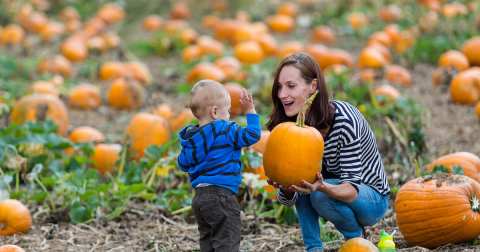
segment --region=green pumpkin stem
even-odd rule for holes
[[[310,96],[305,102],[305,103],[302,108],[302,109],[297,116],[296,125],[300,127],[305,127],[305,118],[306,114],[318,93],[318,91],[314,91],[316,92]]]

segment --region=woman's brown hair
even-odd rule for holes
[[[311,106],[306,116],[305,124],[314,127],[321,132],[324,137],[332,123],[335,109],[329,102],[329,96],[323,75],[318,64],[316,62],[312,57],[305,53],[295,53],[282,60],[276,70],[272,90],[273,109],[269,120],[267,124],[268,129],[271,130],[277,125],[283,122],[291,121],[296,122],[296,116],[288,117],[285,113],[281,100],[278,98],[279,84],[279,75],[284,66],[293,66],[299,70],[303,79],[310,85],[315,78],[317,81],[317,87],[318,93]]]

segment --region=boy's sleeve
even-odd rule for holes
[[[247,127],[242,127],[235,123],[231,126],[228,132],[227,131],[229,141],[233,143],[236,148],[240,148],[249,146],[254,144],[259,141],[261,134],[261,130],[259,116],[256,114],[246,114],[247,123]]]
[[[182,171],[187,172],[189,167],[187,160],[187,152],[185,148],[181,148],[181,151],[177,159],[177,163],[180,168]]]

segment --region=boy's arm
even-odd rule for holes
[[[192,160],[188,158],[188,156],[187,152],[185,148],[181,148],[181,151],[177,159],[177,163],[181,170],[185,172],[188,172],[189,165],[187,160]]]
[[[246,114],[247,122],[247,127],[242,127],[235,123],[232,123],[230,129],[227,133],[228,135],[228,139],[233,143],[235,147],[240,148],[249,146],[254,144],[259,141],[261,134],[261,130],[259,116],[256,114]]]

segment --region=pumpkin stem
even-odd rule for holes
[[[296,125],[300,127],[305,127],[305,119],[306,113],[310,107],[318,93],[318,91],[315,91],[305,102],[305,103],[302,108],[302,109],[297,116],[297,118]]]
[[[480,212],[480,200],[475,196],[477,195],[473,195],[473,196],[470,200],[471,207],[472,211],[479,212]]]

